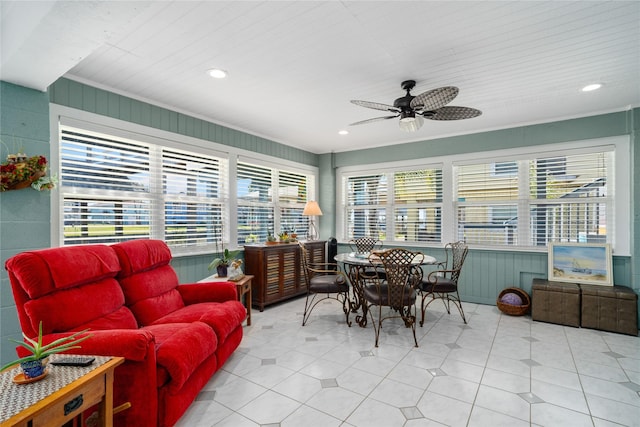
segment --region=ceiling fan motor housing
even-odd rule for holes
[[[394,107],[398,108],[405,113],[410,112],[414,112],[410,105],[411,101],[416,97],[410,95],[410,90],[414,88],[416,83],[415,80],[407,80],[402,82],[401,86],[403,90],[407,92],[405,96],[399,98],[394,101]]]

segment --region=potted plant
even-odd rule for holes
[[[279,241],[282,243],[289,243],[289,237],[288,232],[284,231],[279,234]]]
[[[266,244],[269,245],[277,244],[277,242],[276,237],[269,233],[267,237]]]
[[[208,269],[211,270],[215,268],[217,272],[218,277],[227,277],[227,271],[228,267],[235,259],[239,252],[239,250],[229,251],[228,249],[224,249],[222,253],[221,257],[216,258],[209,264]]]
[[[42,320],[39,325],[38,337],[33,339],[29,338],[23,332],[23,337],[27,342],[8,339],[27,349],[31,354],[13,361],[0,368],[1,372],[19,363],[26,378],[35,378],[45,375],[47,356],[76,348],[81,348],[77,344],[85,340],[91,336],[90,334],[80,337],[80,335],[86,333],[89,329],[82,330],[73,334],[56,340],[43,346],[42,327]]]

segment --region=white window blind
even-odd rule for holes
[[[497,163],[480,163],[460,165],[454,168],[456,177],[456,213],[458,238],[472,244],[507,246],[546,246],[550,241],[577,242],[607,242],[613,227],[613,217],[607,214],[613,207],[613,198],[608,185],[612,174],[613,150],[556,156],[534,156],[511,162],[501,162],[502,167],[496,168]],[[504,173],[495,173],[498,169]]]
[[[593,242],[606,243],[614,228],[613,217],[606,215],[612,205],[614,195],[611,186],[608,185],[613,157],[613,151],[580,154],[563,157],[544,157],[529,161],[529,215],[532,233],[532,245],[545,245],[549,242]]]
[[[308,226],[308,218],[302,215],[308,196],[308,187],[310,178],[302,174],[284,171],[279,171],[278,176],[278,199],[281,229],[289,233],[297,233],[304,236],[307,232]]]
[[[384,173],[348,176],[344,178],[345,195],[344,206],[346,230],[345,236],[350,240],[365,236],[388,242],[395,241],[400,242],[441,241],[442,193],[442,168],[437,168],[392,171]]]
[[[248,163],[239,161],[237,168],[238,224],[238,244],[264,242],[269,234],[276,236],[282,232],[297,233],[302,236],[306,234],[308,226],[308,218],[301,215],[307,200],[311,199],[311,193],[315,183],[312,175]]]
[[[471,243],[487,245],[518,245],[518,219],[517,214],[512,217],[506,217],[504,213],[517,212],[519,196],[518,162],[502,162],[496,163],[490,162],[457,166],[457,175],[457,213],[458,239]]]
[[[150,165],[150,146],[65,127],[61,132],[61,174],[60,178],[64,229],[63,234],[63,245],[70,245],[97,243],[110,243],[139,238],[150,238],[153,206],[150,191],[151,186]]]
[[[173,249],[180,248],[195,251],[214,249],[221,236],[221,224],[227,220],[223,207],[228,198],[227,186],[228,160],[188,151],[172,149],[138,141],[65,126],[61,126],[60,162],[63,229],[62,241],[64,245],[95,243],[111,243],[140,238],[155,238],[165,240]]]
[[[373,175],[351,176],[346,178],[346,186],[344,206],[347,220],[346,223],[347,228],[345,236],[349,239],[355,239],[361,237],[370,237],[380,240],[386,240],[387,184],[387,176],[384,174],[371,174]]]
[[[164,231],[165,241],[171,246],[208,246],[223,242],[228,242],[228,236],[223,235],[223,224],[227,222],[224,208],[228,199],[226,183],[227,171],[227,161],[210,156],[172,149],[162,149],[162,182],[165,219],[164,224]]]
[[[441,242],[442,180],[442,169],[425,169],[421,170],[402,171],[394,173],[394,195],[393,199],[394,207],[394,240],[415,242],[426,241]]]
[[[238,244],[253,243],[264,241],[269,233],[274,233],[273,181],[272,170],[270,168],[242,162],[238,162],[237,169],[238,230]]]

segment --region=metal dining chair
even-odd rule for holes
[[[375,335],[375,346],[378,347],[380,333],[383,321],[388,319],[399,318],[403,320],[406,327],[412,329],[415,347],[418,347],[415,330],[416,316],[416,288],[422,280],[422,271],[420,265],[425,256],[418,252],[412,252],[402,248],[394,248],[382,252],[370,255],[369,259],[372,264],[382,265],[385,275],[383,279],[378,273],[378,268],[362,273],[369,276],[364,278],[363,296],[366,309],[370,315]],[[374,311],[377,311],[378,319],[374,319]],[[388,307],[387,311],[383,315],[383,307]],[[378,306],[378,310],[372,310],[373,306]]]
[[[458,282],[461,272],[468,251],[468,247],[462,240],[454,243],[446,243],[445,250],[446,257],[444,262],[439,263],[441,268],[430,272],[426,279],[422,280],[418,289],[422,295],[421,308],[421,317],[420,326],[424,325],[425,312],[429,304],[436,299],[442,299],[448,314],[450,314],[450,306],[452,302],[458,309],[465,324],[467,323],[462,306],[458,290]],[[425,303],[428,296],[432,298],[429,302]]]
[[[381,242],[378,240],[371,237],[365,237],[360,237],[349,241],[349,245],[353,252],[360,253],[369,253],[375,249],[379,249],[381,246]]]
[[[301,253],[303,275],[306,285],[307,291],[302,326],[305,325],[313,309],[320,302],[327,299],[334,299],[341,303],[348,327],[352,325],[349,320],[350,305],[349,298],[349,286],[347,278],[336,263],[314,262],[309,259],[309,252],[304,243],[299,241]]]

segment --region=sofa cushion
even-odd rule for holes
[[[24,305],[24,309],[28,316],[33,330],[37,331],[39,322],[42,321],[44,334],[76,330],[83,326],[101,329],[127,329],[136,328],[137,324],[131,312],[124,305],[124,296],[118,282],[112,278],[108,278],[95,283],[79,286],[49,294],[40,298],[27,301]]]
[[[154,270],[142,272],[132,276],[120,279],[120,284],[123,290],[125,297],[125,304],[130,308],[140,325],[145,326],[151,324],[159,318],[184,307],[184,303],[180,294],[177,290],[177,277],[174,270],[169,266],[164,266]]]
[[[83,246],[54,248],[21,253],[8,260],[6,268],[12,271],[21,286],[30,298],[38,298],[59,290],[70,288],[114,277],[120,270],[119,261],[115,253],[109,246],[101,245],[85,245]]]
[[[223,342],[235,329],[241,325],[246,316],[246,308],[239,302],[234,300],[222,303],[212,302],[199,303],[186,306],[156,320],[153,324],[175,323],[184,322],[188,323],[198,321],[203,322],[210,326],[215,332],[220,342]]]
[[[209,326],[201,322],[177,323],[153,325],[142,328],[149,331],[154,335],[156,343],[156,360],[158,365],[166,370],[171,379],[169,387],[176,391],[181,388],[202,362],[214,354],[218,345],[218,339]]]
[[[89,329],[93,331],[100,330],[127,329],[138,329],[138,324],[132,312],[127,307],[123,305],[115,311],[101,317],[93,319],[88,322],[75,327],[69,330],[72,331],[81,331],[79,330]]]
[[[116,244],[112,246],[121,264],[122,269],[117,277],[125,295],[125,303],[132,311],[139,324],[143,326],[150,325],[159,318],[184,307],[184,303],[177,289],[178,283],[178,276],[169,264],[171,257],[170,250],[164,242],[159,240],[136,240]]]
[[[144,239],[136,240],[123,242],[112,245],[120,261],[121,269],[119,277],[128,277],[135,274],[169,264],[172,258],[170,250],[166,243],[160,240]]]

